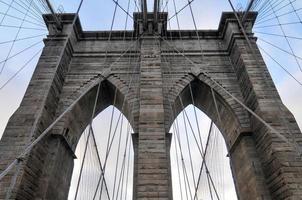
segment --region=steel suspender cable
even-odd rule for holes
[[[45,28],[45,24],[39,23],[34,22],[27,19],[23,19],[14,15],[6,14],[2,12],[0,12],[0,15],[6,16],[11,18],[14,19],[18,20],[19,21],[23,21],[29,23],[29,24],[44,28]]]
[[[182,112],[183,116],[183,120],[185,131],[186,138],[188,151],[189,155],[190,167],[191,165],[191,170],[193,181],[194,188],[196,188],[196,183],[194,170],[193,165],[191,151],[190,146],[191,146],[189,142],[188,132],[187,128],[186,119],[184,115],[184,111]],[[191,191],[191,188],[190,189]]]
[[[181,198],[181,200],[183,200],[182,185],[181,177],[180,172],[179,166],[178,151],[177,147],[176,138],[172,138],[174,141],[175,150],[175,154],[177,166],[177,170],[179,183]],[[172,124],[174,130],[174,134],[176,130],[175,128],[175,125],[173,122],[173,126]]]
[[[0,175],[0,180],[7,174],[18,161],[20,159],[24,158],[36,144],[40,142],[55,125],[65,116],[65,114],[69,112],[79,101],[83,96],[85,96],[88,91],[89,91],[98,84],[99,84],[101,80],[99,79],[92,83],[91,86],[86,89],[72,104],[57,118],[51,123],[49,127],[42,132],[35,140],[26,147],[22,154],[11,163]]]
[[[183,112],[184,113],[186,114],[183,117],[185,118],[186,115],[187,120],[189,123],[189,127],[190,127],[194,137],[196,143],[198,147],[199,152],[203,160],[205,161],[205,158],[203,149],[202,144],[201,142],[201,147],[199,147],[197,139],[193,128],[191,124],[185,109],[184,108],[182,101],[182,99],[178,96],[180,100],[182,106]],[[209,171],[208,166],[207,168],[207,163],[205,162],[205,167],[208,173],[208,175],[210,179],[211,181],[212,179],[212,178]],[[219,199],[216,187],[213,184],[213,187],[218,199]],[[196,189],[196,184],[195,187]]]
[[[19,70],[14,73],[5,83],[2,83],[4,84],[0,86],[0,91],[10,82],[23,70],[26,66],[28,66],[29,63],[37,56],[42,52],[42,49],[39,50],[27,61],[25,63],[20,69],[19,67]]]
[[[181,165],[183,170],[182,174],[183,172],[183,177],[184,181],[186,194],[188,200],[188,194],[189,194],[191,198],[189,199],[193,200],[190,187],[190,183],[189,182],[187,173],[186,168],[184,161],[183,153],[180,140],[180,136],[179,129],[178,121],[176,118],[176,132],[175,132],[177,137],[175,138],[177,139],[180,152],[181,160]]]
[[[201,74],[205,76],[213,82],[213,84],[221,89],[229,96],[238,103],[246,110],[262,123],[273,132],[277,134],[282,140],[290,144],[290,142],[278,131],[269,124],[253,111],[249,108],[242,102],[236,97],[226,89],[219,83],[209,75],[208,74],[207,72],[200,72]],[[181,55],[187,60],[194,66],[196,66],[196,64],[184,54],[174,47],[166,40],[160,36],[164,42],[165,42],[174,49],[177,53]]]
[[[46,34],[41,34],[33,36],[32,36],[20,38],[15,40],[2,41],[1,40],[0,45],[13,42],[13,41],[18,42],[16,41],[20,41],[36,38],[41,37],[45,35]]]
[[[119,195],[120,191],[121,193],[120,197],[122,197],[123,193],[124,179],[125,172],[126,160],[126,156],[128,144],[128,139],[130,134],[128,130],[129,129],[130,131],[129,124],[128,122],[127,132],[126,130],[127,137],[126,140],[125,149],[123,154],[121,168],[119,173],[118,184],[116,195],[116,199],[118,200],[119,199]]]
[[[177,142],[180,156],[180,161],[182,169],[183,169],[182,172],[185,190],[186,195],[186,199],[189,199],[189,195],[187,189],[188,191],[187,186],[187,184],[185,176],[186,167],[185,169],[184,164],[184,160],[182,148],[180,141],[179,130],[178,120],[176,117],[175,122],[174,124],[173,122],[173,128],[175,129],[174,132],[174,138]],[[176,148],[177,150],[177,147]]]
[[[65,116],[65,114],[69,112],[79,101],[83,96],[85,96],[88,91],[89,91],[98,84],[100,83],[101,79],[98,79],[89,86],[64,112],[57,118],[54,121],[51,125],[47,128],[32,142],[26,147],[22,154],[11,163],[9,164],[5,170],[0,173],[0,180],[18,163],[20,159],[26,156],[35,145],[41,141],[56,124],[59,121]],[[138,37],[136,41],[127,48],[109,67],[111,67],[117,62],[135,45],[137,41],[142,36]],[[83,0],[81,0],[80,4],[77,10],[77,15],[80,10]],[[72,24],[74,24],[76,19],[76,17],[75,17]],[[65,47],[67,44],[67,42],[65,42]],[[66,37],[69,38],[69,35]],[[32,133],[34,131],[33,129]],[[37,119],[39,118],[38,116]]]
[[[184,115],[183,118],[185,121],[185,117],[186,116],[188,121],[194,137],[195,141],[202,156],[203,157],[202,149],[201,151],[198,143],[193,129],[189,119],[188,118],[188,117],[185,110],[181,99],[179,95],[178,97],[180,100],[182,107],[183,111],[183,115],[185,112],[185,116]],[[194,177],[193,178],[194,186],[196,189],[196,182]],[[194,199],[197,198],[199,197],[196,197],[196,194],[195,193]],[[193,177],[194,176],[194,172],[192,172]],[[174,3],[174,7],[175,9],[175,5]],[[181,38],[181,33],[180,36]],[[192,163],[191,166],[192,167]],[[194,168],[190,168],[192,169]],[[215,187],[214,185],[213,187]],[[186,128],[186,125],[185,126]],[[191,156],[190,157],[191,159]],[[215,190],[216,192],[216,189]],[[218,197],[218,194],[217,195]]]
[[[124,117],[122,116],[120,128],[120,131],[118,141],[118,148],[117,152],[116,163],[114,175],[114,180],[113,178],[114,182],[113,185],[112,198],[113,200],[116,198],[114,198],[115,196],[116,182],[118,170],[119,162],[120,151],[121,141],[123,126],[123,121]]]
[[[241,102],[239,102],[245,106],[247,111],[248,111],[270,129],[271,129],[271,131],[275,133],[278,137],[289,145],[294,147],[297,151],[299,154],[299,156],[302,156],[302,152],[301,148],[297,142],[294,134],[291,133],[291,129],[288,128],[288,125],[283,115],[283,112],[279,103],[275,98],[274,101],[277,106],[279,109],[281,117],[281,119],[289,131],[290,136],[291,135],[293,142],[291,142],[284,136],[278,131],[271,126],[271,125],[266,122],[258,115],[246,106]],[[233,12],[237,20],[239,26],[249,47],[256,62],[257,66],[261,66],[260,65],[255,52],[253,48],[250,40],[238,16],[231,1],[232,0],[228,0],[233,10]],[[234,98],[233,96],[234,100],[237,100]]]
[[[98,162],[101,170],[102,175],[104,172],[104,168],[103,168],[99,153],[99,152],[96,141],[94,132],[92,126],[92,124],[90,127],[91,131],[94,144],[94,145],[96,149]],[[106,193],[109,200],[110,198],[107,185],[106,181],[104,178],[104,182]]]
[[[112,146],[113,141],[115,133],[116,133],[117,127],[115,127],[114,134],[110,143],[109,146],[107,146],[108,151],[106,151],[106,156],[104,166],[104,172],[106,167],[106,166],[109,152]],[[127,90],[129,91],[126,92],[126,96],[127,96],[131,87],[132,79],[132,77],[131,77],[129,85]],[[100,177],[98,183],[95,193],[94,198],[95,198],[97,190],[98,190],[99,184],[100,182],[102,177]],[[122,107],[121,110],[123,111],[125,103],[125,98],[124,98],[122,103]],[[122,113],[120,113],[118,121],[120,120],[121,114]],[[101,192],[102,190],[102,186],[101,187]],[[103,181],[102,183],[101,185],[103,185]],[[140,37],[136,40],[137,41]]]
[[[8,4],[5,2],[1,0],[0,0],[0,4],[1,3],[16,11],[17,11],[22,14],[24,14],[26,13],[21,10],[9,4]],[[43,23],[41,19],[39,18],[28,15],[28,17],[32,19],[33,20],[34,20],[42,25],[43,25]],[[3,18],[2,18],[3,20],[6,16],[6,13]],[[0,23],[1,26],[3,24],[1,23]]]
[[[277,19],[274,17],[271,18],[262,20],[257,20],[255,24],[257,25],[271,21]],[[276,16],[280,18],[281,17],[287,16],[295,12],[295,11],[290,11],[280,14],[279,14]],[[298,8],[296,11],[298,11],[302,10],[302,8]]]
[[[91,133],[91,128],[93,119],[95,115],[96,105],[97,107],[97,102],[98,100],[101,87],[101,81],[98,85],[96,94],[94,104],[93,109],[90,120],[89,125],[89,127],[87,139],[85,146],[84,154],[81,166],[79,177],[76,189],[75,197],[74,199],[76,200],[77,198],[79,187],[80,182],[84,164],[87,150],[88,143]]]
[[[15,54],[8,57],[4,60],[0,61],[0,64],[7,62],[10,58],[11,59],[24,52],[41,43],[43,41],[39,41],[37,42],[36,42],[33,44],[23,49]]]
[[[262,45],[258,45],[259,47],[262,51],[263,52],[272,60],[283,70],[291,77],[292,77],[295,82],[297,82],[301,87],[302,85],[302,83],[294,76],[283,66],[274,58],[265,50],[260,46]]]
[[[103,187],[103,183],[106,167],[108,157],[110,150],[110,143],[112,128],[114,114],[116,98],[117,88],[116,88],[114,93],[113,108],[111,113],[110,124],[109,129],[107,142],[106,149],[105,159],[104,164],[104,168],[102,173],[98,181],[97,186],[94,193],[93,200],[96,198],[98,189],[99,187],[100,181],[102,180],[101,186],[100,197],[101,198]],[[115,135],[115,133],[112,138],[113,141]],[[118,125],[118,122],[117,123]]]
[[[286,35],[286,34],[284,29],[282,25],[280,20],[270,2],[270,6],[278,22],[280,28],[284,37],[285,38],[288,45],[292,54],[293,55],[300,70],[301,72],[302,70],[302,68],[296,55],[290,42],[288,38],[284,36]],[[301,20],[299,22],[301,25]]]
[[[201,177],[203,169],[205,165],[206,156],[208,151],[207,152],[208,148],[210,139],[213,125],[213,121],[211,120],[210,126],[208,134],[205,148],[204,153],[204,157],[202,161],[202,164],[200,169],[199,174],[197,185],[197,187],[195,188],[195,192],[194,199],[198,191],[198,189],[200,182]],[[211,193],[211,198],[212,196],[211,200],[213,198]],[[209,184],[209,179],[208,182]]]
[[[29,151],[34,146],[44,137],[63,116],[65,116],[65,114],[71,110],[86,93],[101,81],[99,78],[98,80],[91,84],[75,101],[59,116],[44,132],[34,141],[29,145],[20,157],[24,157]],[[9,167],[0,174],[0,180],[5,176],[10,169],[14,166],[17,161],[17,158],[14,162],[9,165]],[[114,63],[118,61],[121,56],[123,56],[123,54],[114,62]],[[130,49],[128,48],[126,51],[127,51]]]
[[[5,18],[8,13],[8,12],[12,6],[12,4],[13,4],[15,0],[10,0],[12,1],[8,4],[6,3],[4,4],[8,5],[8,7],[5,12],[0,22],[0,24],[1,26]]]
[[[130,146],[129,144],[128,151],[128,159],[127,164],[128,162],[127,166],[126,177],[125,192],[125,195],[123,199],[122,196],[121,194],[121,199],[119,200],[127,200],[128,198],[127,199],[128,195],[127,197],[128,189],[128,181],[129,173],[130,159]],[[129,142],[131,145],[131,138]]]
[[[85,145],[84,154],[83,158],[82,159],[80,171],[78,180],[76,188],[76,192],[75,195],[74,200],[77,200],[77,197],[80,184],[82,176],[83,168],[85,160],[87,153],[88,144],[90,136],[90,131],[89,129]]]
[[[5,62],[2,65],[0,71],[0,75],[1,75],[4,69],[7,62],[7,60],[10,55],[12,51],[16,40],[17,40],[21,30],[21,28],[23,25],[25,21],[31,6],[32,6],[32,4],[33,0],[31,0],[30,4],[28,6],[25,14],[22,20],[20,25],[19,26],[18,30],[11,45],[10,46],[9,50],[6,56]]]
[[[283,35],[271,33],[256,31],[254,31],[255,33],[262,34],[270,36],[283,37],[284,37]],[[302,40],[302,37],[291,36],[289,35],[285,35],[285,37],[292,39],[301,40]]]
[[[268,44],[273,47],[287,54],[292,56],[296,59],[302,60],[302,57],[299,56],[294,54],[293,53],[281,48],[281,47],[278,46],[264,39],[259,38],[259,40],[263,41],[264,43]]]

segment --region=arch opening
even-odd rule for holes
[[[84,95],[64,118],[64,126],[63,135],[75,153],[76,159],[69,157],[71,165],[63,167],[69,169],[73,172],[66,176],[65,180],[68,185],[68,199],[132,199],[133,165],[133,146],[132,144],[133,122],[128,103],[127,98],[128,93],[125,93],[124,88],[113,76],[108,80],[104,80],[97,84]]]
[[[115,107],[111,105],[98,114],[94,119],[92,125],[92,131],[89,132],[89,126],[85,129],[77,145],[75,153],[77,157],[74,161],[74,166],[68,198],[69,199],[132,199],[133,175],[133,152],[132,137],[133,130],[127,118]],[[104,178],[102,178],[102,172],[104,172]]]
[[[241,182],[244,178],[238,174],[241,173],[239,157],[241,151],[237,149],[235,155],[233,152],[236,147],[240,134],[250,131],[249,117],[246,111],[239,105],[220,90],[216,90],[215,85],[211,85],[211,82],[205,77],[193,78],[183,88],[179,88],[172,104],[173,116],[169,124],[170,132],[173,133],[170,152],[171,159],[173,192],[174,199],[186,199],[186,196],[191,199],[236,199],[241,193],[242,188],[238,188],[238,181]],[[182,148],[185,152],[182,157],[181,152]],[[205,162],[203,162],[203,156],[205,153]],[[214,175],[210,175],[212,170]],[[249,159],[247,156],[243,159]]]
[[[224,138],[217,127],[208,116],[199,109],[190,104],[178,115],[171,126],[170,133],[172,133],[172,137],[170,153],[173,193],[173,200],[184,199],[210,199],[214,200],[218,199],[237,200],[236,192],[231,170],[230,160]],[[197,118],[195,118],[195,111]],[[205,159],[203,162],[203,155]]]

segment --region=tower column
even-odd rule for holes
[[[165,132],[164,121],[163,90],[162,89],[163,85],[161,68],[160,39],[153,36],[146,36],[141,41],[141,66],[140,71],[141,75],[140,80],[140,92],[139,127],[137,153],[136,180],[134,185],[136,193],[134,196],[138,199],[171,199],[170,178],[169,148],[167,146],[169,143]]]
[[[302,175],[300,167],[294,167],[302,165],[302,160],[298,150],[300,148],[302,135],[296,122],[293,116],[283,104],[271,77],[259,50],[255,42],[251,42],[251,48],[247,42],[241,35],[236,23],[230,23],[228,29],[233,41],[230,56],[231,61],[238,80],[238,84],[241,90],[244,101],[244,103],[265,121],[271,125],[278,133],[270,129],[253,116],[251,116],[251,127],[257,152],[265,178],[265,183],[269,190],[272,199],[299,199],[301,196]]]

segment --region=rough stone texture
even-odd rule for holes
[[[44,16],[50,32],[49,36],[44,40],[45,46],[31,81],[20,106],[10,119],[0,143],[0,171],[4,170],[6,166],[58,116],[92,84],[99,78],[102,80],[100,96],[98,100],[96,115],[110,105],[117,107],[129,120],[135,132],[133,139],[135,157],[134,166],[134,199],[172,199],[171,178],[169,155],[170,136],[167,134],[175,117],[182,110],[181,99],[185,107],[193,103],[188,84],[192,86],[194,105],[205,112],[219,127],[225,139],[229,152],[234,180],[239,198],[244,200],[267,199],[302,199],[302,164],[301,157],[292,144],[292,137],[301,145],[301,133],[293,116],[282,103],[258,49],[253,43],[253,48],[256,53],[254,57],[239,29],[232,13],[224,13],[218,30],[199,30],[200,42],[195,31],[170,31],[166,31],[165,22],[166,13],[161,13],[156,27],[152,22],[152,15],[148,15],[149,22],[146,27],[142,27],[139,14],[135,14],[134,31],[115,31],[111,33],[112,38],[108,42],[109,32],[103,31],[86,32],[82,30],[79,19],[72,25],[75,14],[66,14],[62,15],[63,31],[57,34],[52,26],[53,22],[50,15]],[[0,199],[4,199],[12,178],[17,171],[17,178],[10,199],[59,199],[67,199],[73,165],[74,153],[77,143],[90,119],[97,87],[95,86],[81,98],[74,108],[63,117],[52,130],[31,152],[20,166],[19,170],[13,169],[0,183]],[[290,143],[285,142],[242,108],[225,90],[243,102],[288,139]],[[214,89],[221,119],[219,123],[210,88]],[[252,27],[256,14],[251,12],[247,21],[248,31]],[[222,85],[224,89],[216,85],[213,80]]]

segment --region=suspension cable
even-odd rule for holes
[[[201,169],[200,167],[199,175],[198,179],[197,186],[195,189],[195,192],[194,199],[197,194],[198,189],[200,182],[202,173],[205,163],[205,161],[208,150],[209,143],[211,135],[213,125],[213,121],[211,119],[211,121],[208,134],[205,148],[204,153],[204,158],[202,162]],[[212,192],[210,190],[211,194],[211,200],[213,200]],[[209,184],[209,180],[207,179],[208,180],[208,184]]]
[[[90,127],[92,135],[93,140],[97,155],[98,162],[101,170],[101,173],[104,173],[104,169],[100,158],[99,152],[96,141],[95,136],[92,125],[90,125]],[[106,192],[108,199],[109,200],[110,200],[109,192],[108,189],[107,184],[104,176],[104,183]]]
[[[1,75],[4,69],[7,62],[7,59],[10,55],[13,49],[16,39],[18,39],[19,33],[20,35],[21,28],[23,25],[25,21],[31,6],[32,6],[32,4],[33,0],[31,0],[30,3],[27,8],[26,13],[23,18],[20,25],[19,26],[18,30],[11,45],[10,46],[9,50],[6,56],[5,62],[2,65],[0,71],[0,75]]]
[[[119,162],[120,150],[121,142],[121,138],[123,127],[123,121],[124,117],[122,116],[120,128],[120,131],[118,141],[118,147],[116,159],[116,163],[114,175],[114,180],[113,178],[114,182],[113,184],[112,199],[114,200],[115,194],[116,184],[118,169]]]
[[[12,9],[19,12],[19,13],[24,14],[26,13],[21,10],[7,3],[2,0],[0,0],[0,4],[1,3],[8,6]],[[41,19],[34,16],[28,15],[28,17],[34,20],[39,23],[43,24],[42,20]],[[1,22],[0,25],[3,25]],[[16,0],[12,0],[14,1]],[[6,16],[5,14],[4,16]]]
[[[302,68],[293,49],[292,44],[291,46],[290,42],[287,37],[285,37],[286,34],[284,29],[282,25],[281,26],[281,22],[275,11],[270,2],[269,3],[271,8],[278,22],[280,29],[281,30],[284,37],[285,38],[289,48],[290,48],[290,50],[295,59],[298,66],[301,72],[302,72]],[[299,22],[301,25],[301,20]]]
[[[107,146],[106,156],[104,166],[104,170],[105,168],[107,163],[108,155],[112,145],[114,137],[116,132],[117,126],[116,127],[114,133],[114,134],[110,143],[109,146]],[[132,82],[132,76],[130,79],[130,83],[129,83],[126,96],[127,96],[128,92],[129,93]],[[96,193],[98,189],[101,179],[102,176],[100,176],[99,179],[96,190],[95,189],[95,193],[94,198],[96,195]],[[116,10],[115,9],[113,16],[112,23],[112,25],[114,21],[115,15]],[[124,109],[125,97],[123,100],[122,106],[122,110]],[[101,186],[101,190],[102,192],[103,182],[102,180]],[[118,121],[119,121],[120,117],[121,117],[121,113],[120,113]],[[138,41],[141,36],[139,37],[138,37],[136,41]],[[126,30],[126,23],[125,25],[125,32]],[[107,54],[107,48],[106,50],[106,56]],[[111,31],[113,26],[113,25],[111,27]],[[126,17],[126,21],[127,23],[127,19]],[[111,38],[110,36],[109,38]],[[115,95],[116,97],[116,94]]]
[[[260,50],[262,50],[262,52],[263,52],[273,61],[284,71],[291,77],[292,77],[295,82],[296,82],[301,86],[302,86],[302,82],[301,82],[293,75],[285,68],[287,67],[285,67],[279,62],[274,58],[265,50],[260,46],[262,45],[258,45]]]
[[[9,40],[0,42],[0,45],[10,43],[14,41],[17,42],[17,41],[21,41],[35,38],[41,37],[45,35],[46,34],[41,34],[33,36],[32,36],[20,38],[15,40]]]
[[[299,145],[296,140],[295,135],[292,133],[290,128],[289,128],[287,123],[288,123],[283,115],[283,113],[282,109],[280,105],[277,101],[278,100],[274,99],[277,106],[280,112],[281,118],[281,119],[289,131],[290,136],[291,136],[293,141],[291,142],[284,136],[278,131],[275,129],[258,115],[246,106],[241,101],[241,104],[245,106],[247,110],[248,111],[265,125],[273,132],[276,133],[277,136],[286,143],[291,146],[294,147],[299,155],[300,156],[302,155],[302,151]],[[233,12],[237,20],[239,26],[249,47],[256,62],[257,66],[261,66],[260,65],[255,52],[253,48],[250,40],[246,33],[245,29],[242,24],[235,10],[231,1],[232,0],[228,0],[233,10]]]
[[[81,179],[83,168],[85,160],[88,144],[89,139],[91,134],[91,128],[93,119],[95,115],[96,106],[98,101],[100,91],[101,87],[101,81],[98,85],[96,94],[93,108],[89,124],[89,127],[87,139],[85,146],[84,154],[81,166],[79,177],[76,189],[75,197],[74,200],[78,199],[77,198],[79,187],[79,186]]]
[[[229,96],[238,103],[246,110],[251,114],[263,124],[273,132],[286,143],[291,144],[285,136],[284,136],[278,131],[269,124],[247,106],[231,93],[226,89],[218,82],[210,76],[207,72],[203,71],[200,73],[202,74],[208,78],[217,86],[221,89]],[[183,53],[181,52],[167,41],[166,39],[160,36],[159,37],[171,47],[179,54],[181,55],[194,66],[197,66],[194,62]],[[211,85],[210,87],[212,87]]]
[[[194,171],[191,152],[190,146],[191,146],[189,142],[188,133],[186,119],[184,115],[184,112],[182,112],[183,116],[183,120],[185,131],[186,139],[187,143],[187,147],[189,155],[189,159],[191,168],[191,170],[193,181],[194,188],[196,188],[196,183]],[[198,200],[198,195],[197,198]]]

